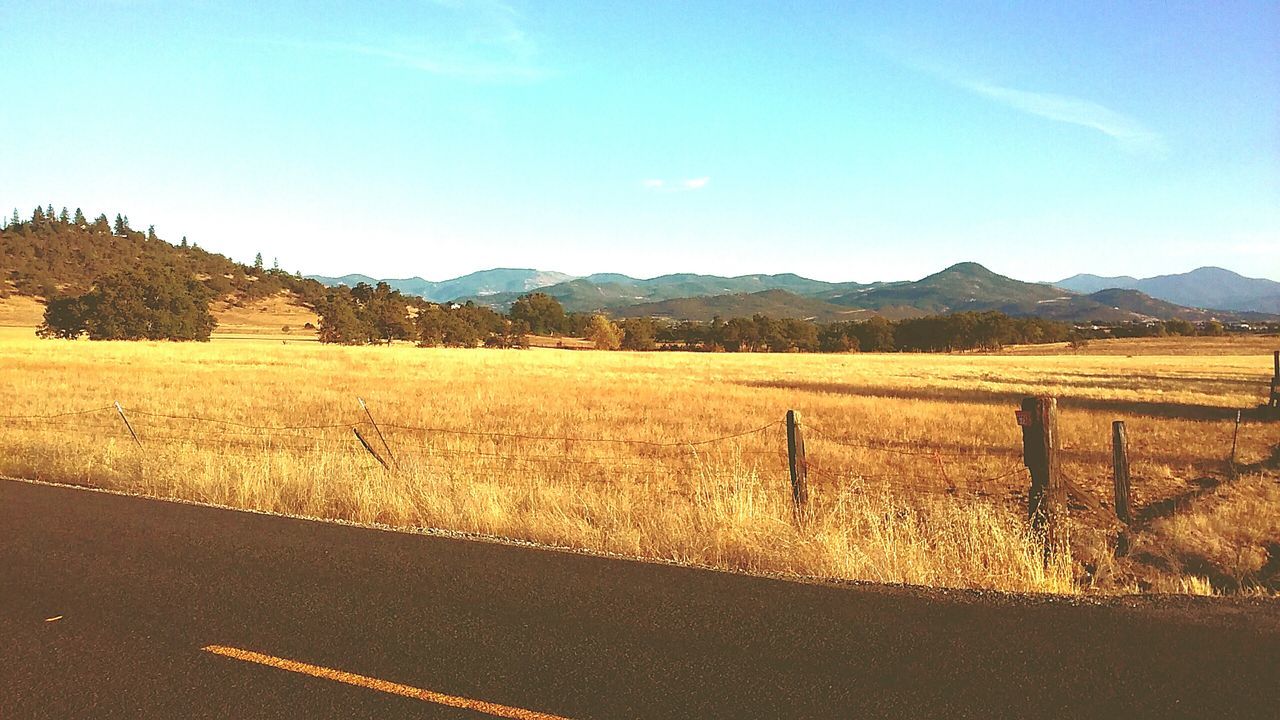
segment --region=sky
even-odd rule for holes
[[[248,262],[257,252],[303,274],[446,278],[490,267],[528,267],[572,273],[795,273],[823,280],[914,280],[958,261],[975,261],[1022,280],[1056,280],[1078,272],[1148,276],[1213,265],[1280,280],[1280,3],[1276,2],[977,2],[765,2],[416,0],[404,2],[0,1],[0,208],[82,207],[87,215],[124,213],[134,225]]]

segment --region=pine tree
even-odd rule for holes
[[[125,219],[118,213],[116,217],[113,229],[113,235],[122,236],[125,234],[127,225]]]
[[[47,207],[45,215],[47,221],[52,222],[56,217],[54,206],[50,203]]]
[[[157,238],[154,225],[149,225],[147,232],[147,237],[146,235],[148,241],[156,241]]]
[[[185,234],[182,238],[181,243],[181,247],[184,248],[189,248],[187,236],[186,238]]]
[[[123,219],[123,227],[126,232],[130,230],[130,222],[128,216],[124,214]]]
[[[253,267],[256,270],[260,271],[264,269],[264,263],[262,254],[260,252],[256,254]]]
[[[279,262],[277,257],[273,257],[273,270],[278,271],[280,270]]]
[[[44,213],[43,209],[37,206],[34,211],[32,217],[32,221],[33,225],[39,225],[43,223],[46,217]]]
[[[16,227],[21,226],[22,222],[17,208],[14,208],[11,220],[9,225]]]
[[[84,226],[88,224],[86,218],[79,207],[75,210],[74,221],[75,225],[80,226]]]
[[[68,209],[64,206],[59,214],[59,221],[64,224],[70,224],[70,216],[68,212]]]

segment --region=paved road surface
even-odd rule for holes
[[[0,480],[0,718],[396,718],[487,718],[483,714],[204,651],[215,645],[434,692],[579,720],[636,718],[1099,717],[1280,717],[1280,603],[1256,600],[1222,602],[1183,598],[1113,601],[1103,605],[968,593],[806,584],[461,540],[393,533]]]

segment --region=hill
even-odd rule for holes
[[[172,268],[180,274],[199,279],[217,300],[232,303],[257,301],[288,291],[302,304],[310,304],[324,292],[323,286],[280,270],[239,264],[226,257],[185,243],[176,245],[157,237],[153,231],[143,232],[131,229],[121,217],[114,225],[103,215],[92,221],[83,221],[77,209],[77,219],[52,218],[45,212],[38,213],[29,221],[12,222],[0,230],[0,261],[5,273],[0,279],[0,295],[13,294],[44,298],[87,292],[97,279],[119,271],[140,268]]]
[[[1078,275],[1053,283],[1058,287],[1078,292],[1095,292],[1099,290],[1116,288],[1140,291],[1154,298],[1184,306],[1246,312],[1280,313],[1280,282],[1259,278],[1250,278],[1222,268],[1202,267],[1189,272],[1138,279],[1129,276],[1101,277],[1094,275]]]
[[[610,312],[619,317],[653,316],[662,318],[704,320],[717,315],[727,318],[749,316],[758,312],[775,317],[812,318],[822,321],[860,319],[876,315],[892,320],[959,312],[999,311],[1014,317],[1037,317],[1075,323],[1101,322],[1109,323],[1178,318],[1190,321],[1260,319],[1256,314],[1210,311],[1176,305],[1136,291],[1107,289],[1082,296],[1041,284],[1023,282],[997,274],[974,262],[959,263],[918,281],[886,283],[863,286],[851,292],[805,296],[778,290],[747,294],[740,293],[666,300],[615,308]]]
[[[821,322],[858,319],[869,315],[866,311],[839,306],[818,299],[805,297],[783,290],[766,290],[761,292],[682,298],[637,304],[616,309],[610,313],[618,318],[649,317],[680,320],[709,321],[718,316],[723,318],[746,317],[761,314],[774,318],[788,318],[809,319]]]
[[[404,294],[419,296],[433,302],[444,302],[467,297],[484,297],[506,293],[522,294],[536,289],[570,280],[572,276],[563,273],[531,269],[498,268],[477,272],[444,281],[429,281],[420,277],[381,280]],[[374,285],[380,280],[364,275],[352,274],[339,277],[307,276],[327,286],[345,285],[352,287],[361,282]]]
[[[1135,289],[1138,279],[1130,276],[1121,276],[1107,277],[1086,273],[1076,275],[1050,284],[1056,287],[1075,293],[1089,294],[1107,289]]]
[[[838,305],[873,310],[889,307],[913,309],[923,315],[967,311],[993,310],[1004,306],[1033,304],[1043,301],[1051,301],[1062,296],[1061,291],[1041,285],[1019,281],[994,273],[978,263],[966,262],[954,265],[918,281],[893,283],[858,290],[831,298],[831,302]]]
[[[746,295],[771,290],[781,290],[804,296],[837,294],[865,286],[854,282],[834,283],[814,280],[788,273],[775,275],[757,274],[730,277],[694,274],[670,274],[647,279],[639,279],[619,274],[595,274],[538,289],[557,299],[571,312],[585,312],[618,309],[636,305],[676,299],[725,295]],[[521,293],[504,293],[495,295],[463,298],[505,310]]]

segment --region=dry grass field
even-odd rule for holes
[[[1244,478],[1226,480],[1235,409],[1258,406],[1270,374],[1269,339],[1234,345],[1237,354],[772,355],[419,349],[407,345],[347,348],[265,339],[201,344],[40,341],[27,330],[0,329],[0,389],[8,399],[0,440],[0,473],[249,508],[404,527],[433,527],[737,570],[947,586],[1054,592],[1235,589],[1256,583],[1280,557],[1280,513],[1273,450],[1280,442],[1280,425],[1247,415],[1237,445]],[[1045,564],[1025,524],[1026,479],[1013,412],[1023,394],[1059,395],[1066,474],[1077,490],[1073,499],[1072,555]],[[1117,523],[1102,505],[1110,496],[1110,422],[1128,421],[1137,512],[1142,523],[1127,559],[1111,559]],[[813,518],[801,526],[792,521],[782,419],[789,408],[802,412],[812,468]],[[352,427],[383,449],[356,398],[365,398],[393,453],[386,470],[359,444]],[[137,446],[111,404],[122,404],[141,441]]]

